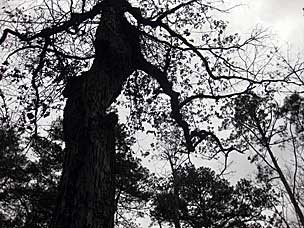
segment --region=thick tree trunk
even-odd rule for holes
[[[64,112],[64,132],[66,145],[65,158],[58,201],[51,226],[53,228],[112,228],[115,207],[114,200],[114,192],[113,167],[115,152],[115,141],[114,130],[117,119],[114,113],[107,114],[106,110],[113,102],[121,92],[123,84],[127,78],[135,69],[136,56],[140,56],[139,39],[134,28],[125,19],[122,12],[116,7],[110,7],[102,11],[102,18],[96,33],[95,47],[96,55],[92,68],[81,76],[75,78],[69,82],[63,94],[68,98]]]
[[[103,121],[101,119],[95,121],[96,126],[87,129],[77,133],[78,138],[78,142],[69,142],[66,146],[66,155],[62,179],[60,196],[58,200],[57,209],[52,227],[78,228],[104,227],[108,228],[113,227],[113,216],[114,210],[112,206],[114,202],[114,188],[112,170],[113,170],[114,152],[115,145],[114,128],[115,122],[108,117],[106,117],[107,120]]]

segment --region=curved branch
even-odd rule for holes
[[[35,137],[37,137],[38,133],[38,128],[37,124],[38,116],[38,111],[40,100],[40,98],[38,86],[36,82],[36,80],[40,71],[41,71],[44,65],[44,59],[46,55],[47,51],[47,47],[48,47],[50,43],[50,39],[46,37],[45,42],[45,43],[40,55],[39,56],[39,61],[38,65],[34,71],[32,77],[31,83],[33,88],[35,92],[36,100],[34,101],[35,109],[34,119],[35,131]]]
[[[73,13],[68,21],[63,22],[61,25],[57,25],[43,29],[39,32],[31,36],[29,36],[26,34],[19,33],[18,31],[14,31],[10,29],[5,29],[0,39],[0,45],[4,42],[7,37],[8,33],[18,37],[21,41],[29,41],[33,40],[37,38],[46,38],[58,33],[65,31],[69,28],[75,25],[79,24],[88,19],[93,19],[96,15],[100,13],[103,7],[105,7],[105,1],[102,1],[94,6],[91,10],[84,13]]]
[[[243,151],[239,150],[236,148],[232,146],[228,148],[225,148],[221,142],[221,141],[213,132],[204,130],[200,130],[198,131],[194,131],[191,133],[191,137],[197,137],[200,139],[194,144],[197,145],[201,142],[208,137],[211,137],[213,141],[215,141],[218,146],[222,152],[227,153],[227,154],[233,151],[237,151],[241,153],[243,153]]]
[[[222,144],[220,139],[212,132],[204,130],[196,131],[191,132],[189,124],[185,121],[181,112],[181,107],[186,104],[185,102],[179,103],[179,93],[173,90],[172,84],[168,79],[166,73],[160,70],[155,66],[147,61],[143,58],[139,61],[138,69],[142,70],[156,79],[162,88],[164,93],[170,97],[171,113],[171,117],[177,122],[178,126],[182,128],[186,142],[186,146],[189,152],[194,151],[196,146],[202,141],[208,137],[211,137],[223,153],[228,153],[235,150],[241,152],[243,152],[234,147],[225,148]],[[195,137],[200,139],[194,143],[192,139]]]
[[[167,75],[152,64],[148,62],[143,58],[142,58],[138,66],[139,69],[142,70],[156,79],[160,85],[163,90],[164,93],[170,97],[171,111],[171,116],[182,129],[185,137],[186,142],[186,146],[189,152],[191,152],[195,149],[191,140],[190,131],[190,129],[188,123],[184,120],[182,115],[180,111],[179,97],[179,93],[174,91],[172,87],[172,83],[168,80]]]
[[[217,100],[226,98],[230,98],[232,97],[241,95],[249,91],[249,86],[247,89],[241,92],[229,94],[223,95],[212,95],[200,93],[186,98],[185,100],[180,103],[180,108],[181,108],[190,102],[196,99],[212,99]]]
[[[26,35],[20,33],[12,30],[10,29],[4,29],[3,33],[0,39],[0,45],[4,42],[7,37],[8,33],[9,34],[16,36],[21,40],[25,40],[27,39]]]
[[[183,7],[184,7],[198,1],[199,0],[190,0],[190,1],[183,3],[180,4],[176,6],[171,9],[168,10],[164,12],[159,15],[159,14],[154,17],[156,17],[156,21],[160,21],[169,15],[177,11]]]

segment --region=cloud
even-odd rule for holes
[[[282,0],[257,0],[248,4],[256,4],[256,9],[259,13],[260,18],[261,18],[267,22],[274,23],[281,20],[290,20],[294,18],[298,18],[302,17],[304,20],[302,8],[304,7],[304,4],[302,0],[294,0],[290,1]]]
[[[239,8],[232,13],[232,26],[243,31],[249,30],[257,24],[269,29],[278,35],[278,39],[283,43],[287,42],[304,50],[304,9],[303,11],[304,4],[304,0],[289,0],[291,1],[283,0],[240,0],[243,4],[243,6]]]

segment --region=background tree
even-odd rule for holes
[[[1,127],[1,162],[0,166],[1,172],[1,191],[0,198],[1,212],[1,227],[9,228],[14,227],[47,227],[51,217],[56,201],[58,186],[60,172],[62,168],[63,155],[61,145],[55,142],[53,136],[49,140],[42,137],[36,137],[32,147],[26,150],[22,149],[21,141],[17,132],[12,128]]]
[[[182,144],[179,129],[175,128],[167,129],[161,134],[161,138],[157,140],[155,147],[156,155],[169,166],[160,177],[153,182],[157,191],[153,194],[152,203],[152,208],[150,212],[153,221],[160,226],[172,225],[176,228],[181,227],[236,227],[282,227],[279,211],[276,207],[279,205],[279,195],[271,185],[261,181],[257,186],[257,182],[244,179],[239,180],[233,187],[223,176],[224,170],[219,170],[217,174],[211,169],[201,165],[201,158],[186,153],[186,149]],[[195,168],[193,162],[200,168]]]
[[[36,137],[31,146],[29,146],[25,151],[22,147],[22,141],[19,134],[11,128],[1,127],[1,161],[0,165],[1,173],[1,195],[0,193],[1,217],[0,223],[3,228],[40,227],[48,227],[56,202],[58,191],[60,175],[63,163],[63,153],[62,146],[63,142],[62,127],[62,121],[58,121],[53,122],[52,126],[45,137]],[[137,215],[140,210],[135,210],[136,206],[143,205],[149,199],[150,191],[148,187],[144,188],[144,185],[148,185],[148,170],[140,165],[140,161],[133,156],[130,147],[134,140],[127,135],[126,129],[122,128],[117,128],[117,152],[116,161],[118,169],[115,170],[116,190],[116,208],[115,212],[117,216],[116,222],[117,226],[121,224],[126,226],[126,222],[122,219],[126,216],[125,210],[130,214],[129,208],[133,207],[133,214]]]
[[[303,226],[303,211],[301,194],[302,190],[299,184],[301,179],[301,167],[303,166],[301,156],[302,146],[302,135],[301,131],[302,113],[301,108],[302,98],[296,93],[286,97],[284,102],[281,106],[275,101],[274,93],[262,94],[251,93],[242,95],[235,99],[234,105],[235,111],[233,122],[236,130],[232,137],[234,139],[240,139],[240,145],[246,149],[250,149],[254,154],[248,157],[251,161],[257,163],[259,172],[258,177],[263,181],[271,185],[276,185],[280,180],[280,187],[291,204],[294,211],[297,216],[299,226]]]
[[[272,190],[266,187],[255,187],[253,182],[244,179],[239,181],[235,186],[231,186],[228,181],[216,175],[215,172],[203,167],[197,169],[192,165],[187,164],[176,171],[175,182],[172,177],[160,183],[158,192],[155,196],[153,203],[154,208],[151,212],[152,217],[159,223],[166,222],[175,224],[176,210],[178,213],[178,219],[182,226],[180,227],[191,227],[195,228],[208,227],[280,227],[280,219],[275,217],[268,217],[262,212],[268,209],[272,209],[278,202],[276,193]],[[178,196],[174,192],[174,187],[179,189]]]

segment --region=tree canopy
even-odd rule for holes
[[[269,226],[278,227],[280,224],[280,219],[271,218],[269,221],[266,215],[261,213],[267,209],[272,209],[277,203],[277,197],[275,192],[271,189],[255,187],[251,181],[243,179],[238,182],[235,186],[231,186],[228,181],[215,175],[214,171],[203,167],[196,169],[192,166],[187,165],[177,171],[177,186],[174,186],[179,189],[178,202],[177,206],[173,204],[175,196],[167,183],[161,186],[162,191],[157,194],[153,202],[155,206],[152,212],[152,217],[159,221],[173,222],[174,218],[174,211],[177,210],[179,214],[179,220],[183,223],[183,227],[191,227],[195,228],[200,227],[258,227],[266,224]]]
[[[5,210],[0,210],[3,227],[65,227],[112,228],[117,221],[126,226],[128,218],[122,212],[131,212],[133,207],[154,206],[151,215],[159,222],[173,222],[176,228],[181,225],[196,227],[228,227],[234,225],[247,227],[264,226],[262,210],[271,209],[281,218],[285,226],[289,224],[277,207],[276,194],[272,191],[274,174],[278,174],[281,188],[291,203],[299,224],[304,224],[300,194],[298,178],[301,169],[302,97],[296,92],[288,93],[282,105],[279,97],[282,92],[301,91],[303,69],[301,60],[292,61],[283,56],[265,31],[257,28],[247,35],[230,32],[222,13],[229,13],[229,9],[217,1],[183,0],[160,1],[150,0],[129,1],[125,0],[45,0],[22,3],[16,0],[7,3],[0,18],[1,27],[0,45],[1,49],[0,86],[1,155],[1,203]],[[165,180],[166,191],[153,196],[153,187],[157,179],[153,178],[132,151],[133,135],[140,131],[152,135],[150,142],[156,153],[160,141],[172,144],[177,143],[173,151],[176,161],[186,155],[188,164],[193,156],[224,159],[223,173],[227,169],[230,153],[244,154],[251,152],[249,160],[258,164],[260,173],[270,169],[268,177],[260,180],[264,187],[254,187],[251,181],[242,180],[235,187],[208,169],[201,167],[171,165],[173,180]],[[275,154],[277,147],[292,151],[294,159],[291,175],[284,169]],[[63,120],[52,123],[59,115]],[[288,142],[291,147],[284,147]],[[139,215],[141,210],[134,210]]]

